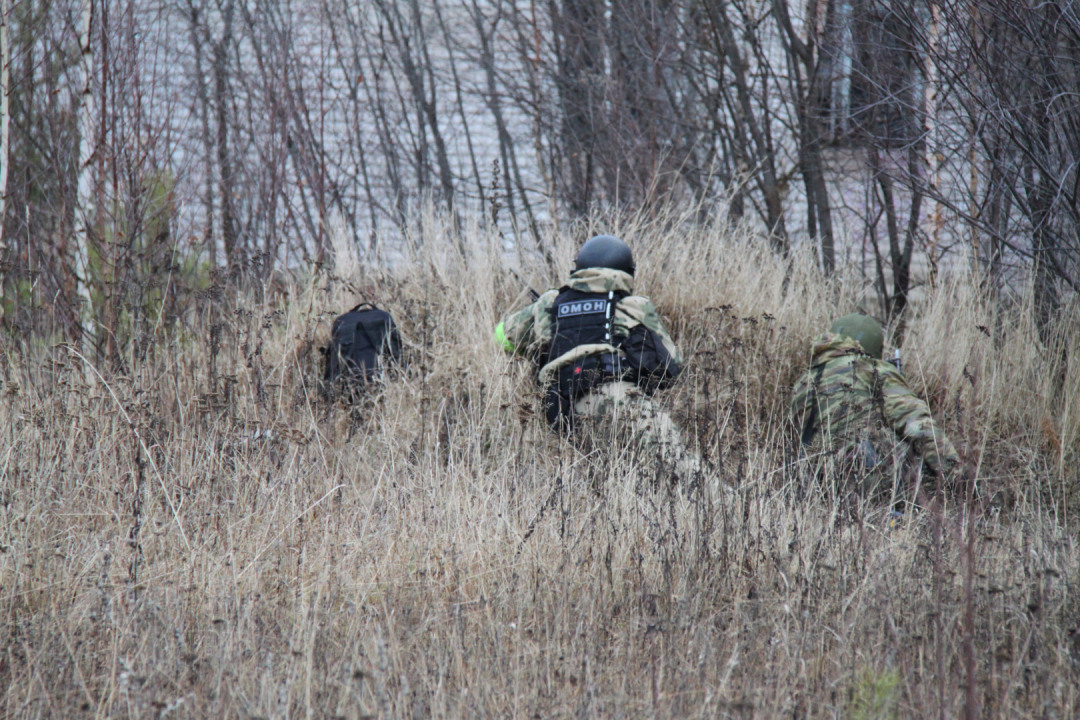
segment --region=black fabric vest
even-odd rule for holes
[[[613,326],[616,305],[627,293],[586,293],[563,287],[550,309],[553,321],[553,335],[544,363],[552,361],[581,345],[606,343],[617,347],[619,339],[614,337]],[[587,356],[560,368],[554,383],[549,387],[545,396],[545,413],[549,423],[564,430],[571,430],[573,423],[573,402],[597,385],[622,377],[619,354],[610,352]]]
[[[605,343],[618,346],[618,338],[613,336],[614,316],[618,302],[628,295],[623,292],[605,293],[592,293],[582,292],[563,287],[550,309],[553,321],[553,336],[548,348],[546,362],[554,360],[581,345]]]

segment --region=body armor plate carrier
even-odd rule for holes
[[[553,337],[547,352],[546,362],[556,359],[582,345],[606,344],[618,347],[621,339],[613,335],[613,324],[616,304],[628,294],[622,292],[590,293],[577,291],[563,287],[550,310],[553,320]],[[548,422],[568,425],[571,419],[573,403],[591,389],[605,382],[623,379],[623,373],[619,354],[608,352],[580,358],[560,369],[557,381],[548,390],[544,401]]]

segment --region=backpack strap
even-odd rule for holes
[[[628,293],[620,291],[608,291],[606,314],[606,340],[608,344],[615,345],[613,328],[616,310],[619,303],[628,296]]]
[[[822,363],[817,366],[817,370],[810,396],[811,400],[811,406],[804,419],[803,429],[801,438],[801,442],[804,447],[811,445],[816,429],[817,411],[818,407],[817,394],[817,390],[825,368],[826,363]]]
[[[379,345],[375,343],[362,323],[357,322],[353,331],[360,331],[364,336],[373,350],[378,354],[383,350]]]
[[[357,322],[354,326],[353,333],[354,338],[357,330],[363,333],[369,344],[377,353],[380,352],[380,348],[376,344],[361,323]],[[348,311],[350,313],[356,312],[366,307],[367,308],[373,310],[380,310],[373,302],[365,301],[360,303]]]

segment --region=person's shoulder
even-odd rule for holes
[[[550,289],[541,294],[529,304],[511,312],[507,317],[508,321],[521,319],[536,318],[537,314],[542,314],[550,309],[559,293],[558,289]]]
[[[850,378],[860,384],[870,384],[876,371],[869,356],[851,353],[842,353],[840,354],[829,354],[824,357],[815,357],[817,361],[807,370],[816,376],[820,372],[820,378],[825,381],[830,382],[838,378]]]
[[[620,300],[620,304],[624,304],[632,307],[645,308],[649,308],[655,310],[655,305],[651,299],[648,296],[633,294],[626,296]]]
[[[892,364],[884,360],[873,358],[867,358],[870,364],[869,367],[870,371],[877,375],[883,389],[897,393],[911,392],[908,382],[901,372]]]
[[[540,294],[528,305],[523,308],[522,312],[530,312],[539,309],[543,310],[549,307],[553,304],[560,293],[560,289],[549,289]]]
[[[640,322],[647,324],[655,324],[654,319],[659,319],[659,314],[655,305],[648,296],[638,295],[629,295],[618,301],[618,307],[621,312]]]
[[[867,356],[868,361],[872,363],[872,367],[877,374],[882,378],[886,380],[900,382],[906,385],[906,381],[903,376],[891,362]]]

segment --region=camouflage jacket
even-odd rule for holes
[[[852,454],[862,441],[880,439],[883,426],[891,429],[896,438],[908,442],[934,471],[943,476],[955,468],[959,461],[955,447],[933,421],[928,405],[912,391],[899,371],[892,364],[865,355],[857,342],[841,335],[825,333],[814,339],[811,366],[793,388],[792,411],[800,429],[814,433],[813,445]],[[810,413],[816,397],[816,412]],[[808,421],[813,423],[812,429],[805,428]],[[878,446],[877,453],[889,450]]]
[[[633,294],[633,277],[621,271],[605,268],[589,268],[573,272],[566,286],[573,290],[594,293],[621,292],[630,293],[616,304],[612,333],[617,337],[626,337],[635,326],[644,325],[658,334],[675,363],[682,365],[682,358],[664,323],[653,304],[648,298]],[[542,294],[536,301],[523,309],[507,316],[496,329],[496,339],[508,351],[541,359],[553,335],[553,321],[550,310],[561,289],[551,289]],[[557,358],[552,358],[539,370],[539,380],[542,385],[549,385],[557,375],[559,369],[583,357],[596,354],[620,352],[609,344],[580,345]]]

